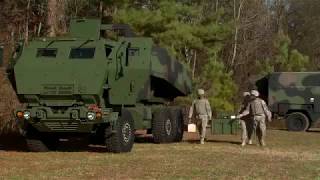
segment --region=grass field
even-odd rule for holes
[[[198,138],[196,134],[187,134],[185,138],[184,142],[180,143],[159,145],[145,142],[135,143],[133,152],[125,154],[116,154],[106,153],[102,147],[93,147],[75,152],[62,152],[32,153],[14,150],[0,152],[0,179],[116,179],[216,179],[320,179],[320,132],[297,133],[275,130],[268,130],[267,147],[263,148],[253,145],[247,146],[244,148],[239,147],[239,136],[212,136],[208,138],[208,142],[204,145],[198,145],[196,139]]]

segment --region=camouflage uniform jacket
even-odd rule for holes
[[[257,98],[249,102],[246,108],[240,115],[240,117],[246,116],[250,114],[250,115],[255,116],[266,116],[266,111],[269,111],[267,106],[264,100],[260,99],[261,98]]]
[[[189,112],[189,118],[192,118],[194,110],[195,112],[195,113],[197,117],[206,115],[207,117],[208,115],[208,119],[211,119],[212,115],[212,112],[210,104],[208,100],[204,98],[202,99],[198,99],[193,101],[192,105]]]

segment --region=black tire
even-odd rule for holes
[[[176,120],[172,118],[171,114],[168,108],[164,108],[160,110],[154,115],[154,117],[152,121],[152,132],[155,144],[156,143],[167,143],[174,142],[174,141],[176,137],[177,127],[176,123],[178,122]]]
[[[59,138],[53,134],[41,134],[42,139],[41,137],[41,139],[44,144],[48,149],[49,150],[57,150],[60,142],[59,143]]]
[[[183,138],[184,128],[183,116],[181,108],[177,108],[179,107],[170,109],[170,115],[172,119],[176,121],[176,129],[173,141],[176,142],[181,142]]]
[[[305,131],[309,128],[310,124],[309,118],[304,114],[300,112],[296,112],[289,114],[286,118],[286,125],[288,130],[291,131]]]
[[[107,124],[102,124],[96,129],[96,133],[94,134],[89,135],[89,144],[100,145],[105,145],[105,131],[108,126],[111,126]]]
[[[27,146],[29,151],[32,152],[47,152],[50,150],[47,147],[41,140],[37,139],[33,139],[27,138],[29,139],[26,139]]]
[[[115,124],[114,130],[113,132],[111,126],[108,126],[105,130],[105,142],[107,150],[110,152],[116,153],[129,152],[131,151],[134,143],[134,124],[133,119],[131,115],[128,111],[123,110],[121,116],[120,116]]]
[[[45,145],[41,139],[41,136],[39,132],[34,128],[29,125],[28,130],[27,128],[26,139],[26,143],[27,147],[30,152],[48,152],[49,150],[49,148]]]

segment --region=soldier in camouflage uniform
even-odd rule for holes
[[[241,146],[245,146],[248,139],[248,144],[252,144],[253,126],[253,120],[251,116],[249,115],[245,115],[247,116],[243,116],[240,120],[240,124],[242,129],[242,134],[241,138],[242,142]],[[249,92],[244,92],[243,95],[243,102],[240,110],[239,113],[243,113],[246,109],[251,99],[250,94]]]
[[[192,105],[189,112],[189,119],[191,119],[194,113],[197,120],[197,122],[196,122],[198,130],[200,134],[200,144],[204,144],[205,137],[206,133],[206,129],[208,121],[209,120],[211,120],[212,116],[212,114],[211,107],[209,102],[205,97],[204,95],[205,93],[203,89],[198,89],[198,94],[199,98],[198,99],[193,101]]]
[[[241,118],[247,115],[251,115],[253,118],[254,124],[253,128],[256,133],[258,137],[259,142],[261,146],[265,146],[266,126],[266,118],[268,118],[268,120],[271,120],[270,114],[271,114],[266,104],[263,100],[259,98],[259,92],[255,90],[253,90],[250,92],[253,99],[250,101],[246,108],[241,114],[237,116],[237,118]]]

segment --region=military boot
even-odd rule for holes
[[[200,144],[204,144],[204,138],[201,138],[200,140]]]
[[[260,139],[259,138],[257,145],[258,146],[265,147],[266,145],[264,140]]]

